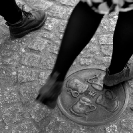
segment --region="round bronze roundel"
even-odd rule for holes
[[[73,121],[80,124],[84,125],[95,126],[106,124],[109,122],[116,120],[125,109],[127,104],[128,94],[125,83],[114,86],[109,89],[110,88],[104,88],[103,85],[103,78],[106,72],[100,69],[90,68],[88,69],[83,69],[75,72],[67,76],[67,77],[64,82],[63,89],[62,87],[63,90],[61,94],[58,99],[58,105],[63,114]]]

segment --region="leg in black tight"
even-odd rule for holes
[[[73,11],[70,17],[64,34],[59,52],[54,68],[51,74],[51,76],[56,72],[57,72],[61,75],[59,75],[59,80],[64,80],[66,74],[73,62],[83,49],[86,46],[93,36],[99,25],[103,16],[103,15],[95,13],[88,5],[87,3],[84,3],[80,1],[76,6]]]
[[[119,16],[116,26],[113,39],[113,51],[111,63],[109,67],[110,74],[114,74],[119,72],[122,71],[128,61],[132,55],[133,53],[133,9],[132,11],[126,12],[121,12],[120,11]]]
[[[1,0],[0,9],[0,15],[3,16],[6,21],[13,24],[14,23],[18,22],[22,17],[22,15],[21,11],[17,5],[15,0]]]

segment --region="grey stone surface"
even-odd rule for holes
[[[32,9],[30,8],[42,9],[46,11],[48,15],[48,18],[45,25],[39,30],[31,33],[20,39],[17,39],[13,41],[10,38],[8,27],[5,24],[5,22],[1,16],[0,19],[0,85],[1,83],[0,92],[0,125],[1,133],[16,133],[20,132],[27,133],[90,133],[129,133],[133,132],[132,123],[133,109],[132,102],[133,98],[132,91],[132,87],[133,81],[130,81],[130,86],[131,86],[128,106],[125,111],[121,116],[121,118],[105,126],[94,127],[84,126],[76,123],[66,118],[61,112],[57,106],[54,110],[49,110],[46,106],[42,106],[34,100],[38,93],[38,92],[42,85],[44,85],[54,65],[58,52],[63,33],[69,17],[74,7],[78,0],[59,0],[55,1],[39,0],[17,0],[18,4],[21,3],[26,4],[25,8],[27,11]],[[94,66],[105,69],[110,64],[112,49],[112,39],[113,33],[118,15],[115,13],[104,17],[96,33],[88,44],[74,62],[69,72],[75,69],[76,70],[89,67]],[[130,61],[132,63],[132,57]]]

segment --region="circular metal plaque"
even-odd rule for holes
[[[92,68],[88,68],[90,69],[83,69],[75,72],[67,76],[67,78],[65,79],[62,92],[58,99],[58,105],[63,114],[73,121],[80,124],[84,125],[95,126],[106,124],[109,122],[116,120],[125,109],[127,104],[128,91],[127,91],[125,83],[114,86],[110,89],[104,88],[103,85],[103,78],[105,75],[105,71],[104,71],[100,69]]]

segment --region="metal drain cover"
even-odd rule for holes
[[[92,68],[88,68],[90,69],[83,69],[75,72],[67,76],[67,77],[64,82],[63,89],[62,93],[58,99],[58,105],[63,114],[73,121],[80,124],[84,125],[95,126],[106,124],[109,122],[116,120],[125,109],[128,101],[128,93],[126,83],[120,84],[116,86],[112,87],[112,89],[107,89],[102,87],[103,83],[102,83],[104,75],[105,75],[105,71],[104,71],[100,69]]]

